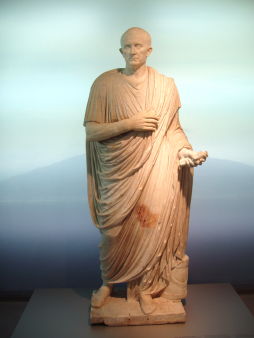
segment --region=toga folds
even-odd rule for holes
[[[185,167],[179,170],[178,152],[184,147],[192,149],[184,132],[179,122],[178,111],[181,106],[179,95],[173,78],[164,76],[151,67],[147,67],[147,71],[143,78],[135,81],[122,73],[122,69],[113,69],[102,74],[94,82],[91,88],[86,110],[84,125],[88,122],[110,123],[129,118],[141,111],[152,109],[159,118],[157,131],[131,131],[103,141],[87,141],[86,146],[88,185],[88,197],[91,215],[94,223],[103,236],[100,245],[100,264],[103,281],[110,284],[126,282],[136,284],[143,291],[153,295],[166,289],[170,282],[171,272],[182,260],[185,254],[188,231],[189,213],[192,185],[193,169]]]

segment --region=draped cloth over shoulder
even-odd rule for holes
[[[180,125],[178,117],[178,111],[181,106],[177,88],[173,78],[169,78],[159,73],[151,67],[147,67],[147,73],[145,78],[139,82],[130,81],[118,68],[104,73],[96,79],[91,89],[85,116],[84,125],[88,122],[110,123],[129,118],[137,113],[146,109],[153,109],[159,118],[158,129],[154,132],[131,131],[101,142],[86,141],[89,205],[93,221],[102,234],[102,240],[100,246],[100,260],[102,276],[105,283],[139,282],[139,287],[154,295],[169,286],[171,270],[183,259],[185,251],[188,232],[189,211],[191,195],[193,170],[188,168],[178,169],[178,151],[184,147],[192,148]]]

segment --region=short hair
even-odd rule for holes
[[[125,37],[129,32],[134,31],[138,31],[142,32],[146,35],[149,46],[151,46],[151,37],[149,33],[145,30],[143,28],[137,27],[131,27],[122,34],[120,41],[121,46],[123,46],[123,41]]]

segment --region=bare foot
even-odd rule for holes
[[[139,297],[140,305],[141,309],[144,314],[150,314],[155,311],[156,307],[155,303],[153,303],[153,300],[151,296],[152,295],[140,293],[140,299]]]
[[[92,296],[91,302],[91,306],[97,308],[98,308],[102,307],[106,300],[110,295],[111,294],[112,286],[108,285],[102,285]]]

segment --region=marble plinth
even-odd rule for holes
[[[90,312],[90,324],[104,324],[110,326],[144,325],[155,324],[181,323],[186,321],[186,314],[183,306],[180,301],[171,301],[161,297],[153,300],[156,305],[156,310],[152,314],[146,315],[142,312],[138,301],[133,300],[129,301],[122,297],[108,297],[105,303],[101,308],[97,308],[91,307]]]

